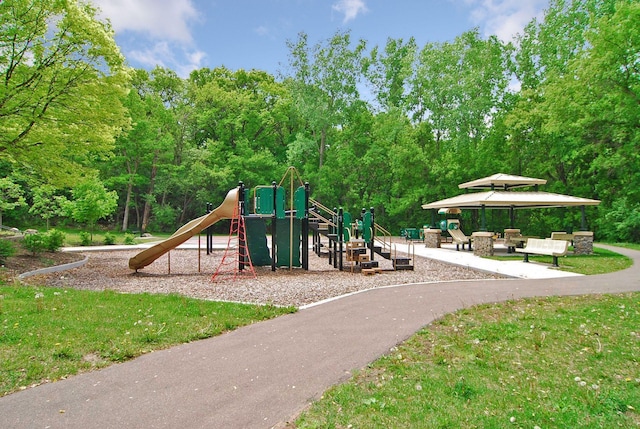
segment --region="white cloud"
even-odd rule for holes
[[[146,68],[151,68],[158,66],[169,68],[175,71],[182,77],[187,77],[190,72],[196,69],[201,68],[206,54],[195,47],[191,29],[191,25],[201,19],[191,0],[90,0],[102,11],[100,17],[109,19],[117,35],[131,33],[137,36],[144,36],[131,39],[123,39],[125,45],[120,47],[129,61]]]
[[[521,33],[526,25],[535,17],[542,17],[544,8],[548,6],[548,0],[465,0],[465,4],[471,8],[471,21],[482,28],[485,35],[495,35],[504,42],[512,41],[516,34]]]
[[[131,31],[145,34],[153,38],[189,43],[193,40],[189,26],[190,22],[198,19],[198,13],[190,0],[91,0],[94,4],[100,8],[102,12],[101,16],[109,18],[116,32]]]
[[[332,5],[332,9],[340,13],[344,14],[343,22],[346,23],[356,18],[358,14],[367,12],[368,10],[364,1],[365,0],[339,0]]]
[[[172,69],[181,77],[186,78],[192,71],[203,67],[202,63],[206,55],[203,51],[196,50],[192,51],[188,51],[180,49],[174,49],[170,44],[165,41],[161,41],[146,49],[136,49],[126,52],[128,58],[135,61],[145,67],[151,68],[158,66]],[[180,59],[176,57],[176,50],[179,55]]]
[[[261,25],[254,29],[254,32],[260,36],[267,36],[271,33],[268,27]]]

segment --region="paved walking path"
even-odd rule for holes
[[[148,354],[134,360],[58,382],[46,384],[0,398],[0,425],[4,428],[266,428],[282,425],[332,385],[348,379],[352,370],[363,367],[438,317],[461,308],[483,303],[535,296],[640,291],[640,252],[617,248],[618,252],[634,258],[634,265],[626,270],[605,275],[526,279],[491,280],[419,284],[375,289],[306,308],[297,313],[252,325],[221,336]]]

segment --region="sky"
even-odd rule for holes
[[[533,17],[541,18],[549,0],[89,0],[101,10],[99,17],[109,19],[116,33],[116,41],[131,67],[151,69],[157,65],[174,70],[180,77],[188,77],[191,70],[223,66],[233,71],[240,69],[260,69],[276,76],[281,72],[286,73],[289,56],[287,41],[296,41],[301,32],[307,33],[310,46],[325,42],[338,32],[350,31],[352,40],[365,39],[369,47],[384,46],[389,38],[407,40],[413,36],[419,47],[431,42],[451,41],[464,32],[477,27],[484,38],[494,34],[504,41],[511,41]]]

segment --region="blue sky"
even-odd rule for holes
[[[225,66],[233,71],[241,68],[264,70],[272,74],[285,70],[288,60],[287,40],[295,41],[300,32],[306,32],[312,44],[327,40],[338,31],[350,31],[354,40],[365,39],[371,47],[375,45],[384,46],[388,38],[401,39],[415,38],[419,46],[432,42],[448,41],[465,31],[478,27],[482,36],[495,35],[508,42],[534,17],[541,17],[549,0],[89,0],[101,9],[101,16],[110,20],[116,32],[116,40],[130,65],[137,68],[153,68],[156,64],[175,70],[181,77],[187,77],[190,71],[199,68]]]

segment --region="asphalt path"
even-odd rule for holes
[[[220,336],[147,354],[131,361],[28,389],[0,398],[0,428],[264,428],[281,427],[321,395],[330,386],[348,379],[354,370],[362,368],[437,318],[464,307],[525,297],[640,291],[640,252],[621,248],[614,250],[634,259],[634,265],[629,269],[604,275],[535,279],[519,279],[426,283],[374,289],[303,309],[296,313],[248,326]]]

